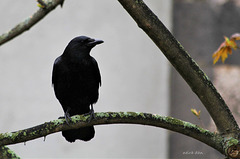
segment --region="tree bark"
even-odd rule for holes
[[[71,122],[67,125],[65,119],[60,119],[52,121],[30,128],[24,130],[20,130],[16,132],[13,132],[0,134],[0,146],[14,144],[24,142],[38,138],[45,137],[50,134],[65,130],[74,129],[93,125],[112,124],[136,124],[147,125],[166,129],[183,134],[196,139],[214,148],[223,153],[223,149],[222,144],[224,138],[217,134],[211,132],[196,125],[177,119],[170,117],[162,116],[154,114],[143,113],[135,112],[102,112],[100,113],[95,113],[95,119],[89,122],[89,115],[78,115],[71,117]]]

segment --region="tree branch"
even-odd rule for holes
[[[29,30],[29,29],[39,21],[44,18],[47,14],[58,6],[63,4],[64,0],[47,0],[49,1],[45,1],[46,7],[42,8],[41,8],[31,16],[22,22],[18,24],[13,28],[9,31],[5,33],[3,33],[0,37],[0,45],[1,45],[14,38],[19,35],[25,31]]]
[[[67,125],[65,119],[60,119],[52,121],[30,128],[24,130],[20,130],[16,132],[6,133],[0,134],[0,146],[13,144],[27,141],[46,136],[50,134],[65,130],[76,129],[82,127],[94,125],[111,124],[137,124],[153,126],[163,128],[177,132],[178,132],[196,139],[214,148],[223,153],[223,147],[222,145],[224,138],[217,134],[215,134],[196,125],[170,117],[163,116],[150,114],[146,113],[132,112],[109,112],[105,113],[103,112],[101,113],[95,113],[96,119],[88,122],[90,116],[80,115],[73,116],[69,126]]]
[[[0,149],[0,159],[20,159],[20,157],[18,156],[11,150],[9,148],[5,146],[1,146]]]
[[[185,80],[191,88],[193,92],[197,95],[212,117],[220,133],[237,138],[239,132],[239,128],[232,114],[222,98],[215,88],[212,83],[203,71],[199,67],[197,64],[184,49],[181,45],[168,30],[162,23],[158,18],[146,5],[142,0],[118,0],[125,9],[132,17],[138,25],[153,41],[163,53],[175,68]]]

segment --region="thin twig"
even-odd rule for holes
[[[5,43],[19,35],[25,31],[29,30],[30,28],[42,19],[51,11],[57,7],[58,5],[62,5],[64,1],[65,0],[52,0],[45,3],[46,7],[44,8],[39,8],[37,12],[36,12],[31,16],[27,18],[27,19],[22,22],[21,22],[14,27],[9,31],[5,33],[3,33],[0,37],[0,45],[1,45]]]

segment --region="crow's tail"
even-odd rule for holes
[[[83,140],[83,141],[87,141],[91,140],[94,136],[95,135],[95,131],[93,126],[88,126],[90,127],[85,127],[77,129],[68,130],[64,131],[62,131],[62,134],[68,142],[75,142],[76,139]]]

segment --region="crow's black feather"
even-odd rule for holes
[[[54,63],[52,75],[52,82],[56,96],[62,106],[65,114],[66,120],[71,116],[79,114],[93,113],[93,110],[90,110],[90,106],[97,102],[99,95],[98,90],[101,83],[101,77],[97,62],[90,54],[91,49],[98,44],[104,43],[102,40],[97,40],[84,36],[80,36],[71,40],[65,49],[62,55],[57,58]],[[70,130],[64,131],[63,130],[62,134],[68,142],[73,142],[78,139],[85,141],[90,141],[94,136],[95,132],[93,126],[89,127]]]

